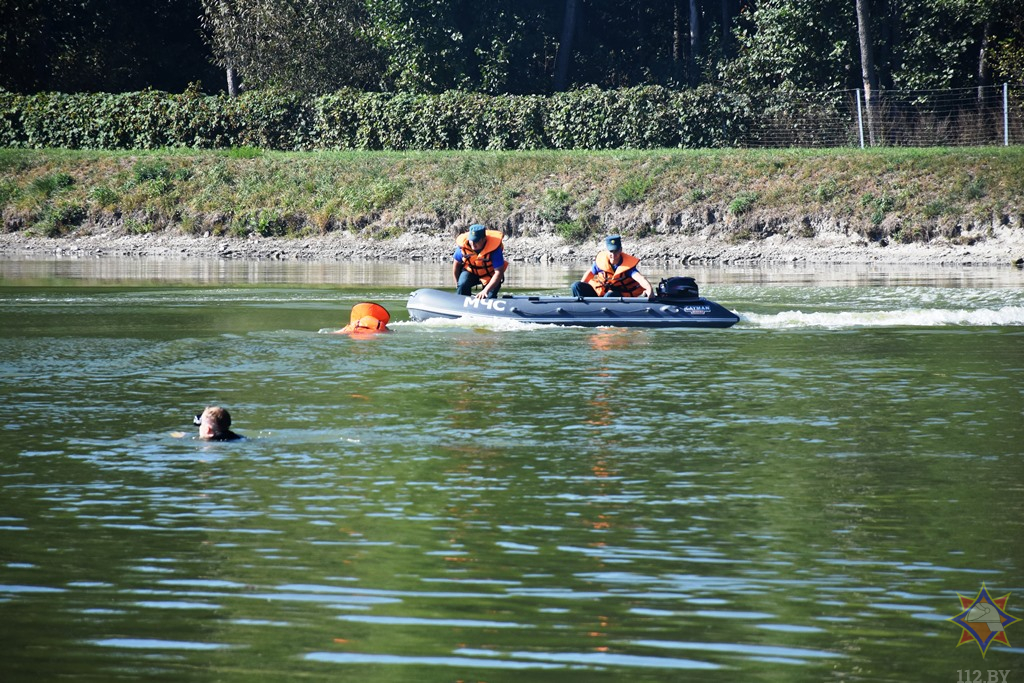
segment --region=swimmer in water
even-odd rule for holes
[[[208,441],[232,441],[246,438],[230,430],[231,420],[230,413],[224,408],[217,406],[208,406],[200,415],[196,415],[193,419],[193,423],[199,426],[199,438]]]

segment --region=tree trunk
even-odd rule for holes
[[[227,88],[230,97],[236,97],[238,93],[237,73],[234,67],[228,67],[226,70]]]
[[[699,13],[698,0],[689,0],[690,40],[690,46],[688,70],[688,79],[690,87],[696,87],[699,81],[700,34]]]
[[[984,88],[989,85],[989,71],[987,61],[989,42],[989,34],[991,30],[991,21],[985,21],[982,27],[983,33],[981,39],[979,51],[977,77],[978,79],[978,91],[977,98],[979,102],[983,102],[984,92]]]
[[[556,92],[564,91],[567,86],[569,68],[571,61],[573,39],[576,31],[576,0],[566,0],[561,39],[556,57],[554,88]]]
[[[683,46],[683,26],[681,4],[682,0],[674,0],[673,5],[672,60],[672,74],[675,81],[680,85],[683,81],[683,65],[686,59]]]
[[[865,96],[869,139],[871,145],[876,145],[876,101],[878,88],[870,36],[870,16],[868,4],[869,0],[856,0],[856,8],[861,62],[862,82]]]
[[[721,8],[721,21],[722,25],[721,29],[722,39],[721,51],[724,58],[729,59],[731,55],[731,29],[732,23],[731,0],[721,0],[720,6]]]

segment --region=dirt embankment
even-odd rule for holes
[[[647,261],[705,264],[813,263],[830,264],[876,263],[1010,265],[1024,263],[1024,148],[950,150],[645,150],[594,152],[556,151],[504,153],[259,153],[252,157],[211,150],[124,151],[0,150],[0,257],[127,257],[240,259],[449,261],[456,235],[478,221],[506,233],[506,254],[511,261],[576,264],[591,260],[607,233],[622,233],[626,250]]]
[[[663,226],[655,235],[625,238],[626,250],[646,261],[697,264],[767,264],[790,263],[844,264],[871,263],[957,265],[1024,265],[1024,228],[1010,220],[961,232],[957,240],[937,238],[928,242],[901,243],[887,239],[873,240],[837,221],[810,217],[772,221],[750,217],[751,230],[716,224]],[[173,227],[141,235],[129,234],[118,226],[85,227],[68,236],[47,238],[17,233],[0,233],[0,256],[8,258],[57,258],[139,257],[167,259],[226,259],[327,261],[347,260],[448,261],[454,247],[454,230],[431,226],[412,226],[404,233],[393,237],[371,238],[340,230],[315,237],[280,238],[186,235]],[[538,226],[524,225],[508,234],[505,251],[509,260],[542,263],[586,263],[602,247],[599,236],[574,244]],[[608,217],[608,224],[617,224],[615,217]]]

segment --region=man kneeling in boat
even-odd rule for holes
[[[598,254],[590,270],[586,272],[581,280],[572,284],[571,289],[573,295],[577,297],[650,297],[654,295],[654,289],[645,276],[640,273],[637,267],[639,259],[622,251],[621,238],[618,234],[606,237],[605,243],[606,249]]]
[[[470,227],[469,231],[458,236],[453,258],[453,277],[457,286],[456,293],[465,296],[472,296],[472,288],[479,284],[483,285],[482,290],[476,294],[476,298],[496,298],[501,287],[508,264],[503,257],[503,234],[495,230],[487,230],[483,225],[475,224]]]

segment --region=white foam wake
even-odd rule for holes
[[[520,321],[513,319],[470,315],[455,319],[439,318],[433,318],[420,322],[410,320],[394,323],[389,323],[389,327],[409,325],[423,326],[431,328],[448,328],[485,329],[499,331],[519,331],[552,328],[553,326]]]
[[[859,327],[891,327],[994,326],[1011,326],[1024,325],[1024,306],[1007,306],[996,309],[928,309],[918,308],[898,310],[874,311],[813,312],[809,313],[793,310],[770,314],[740,313],[741,323],[766,328],[790,328],[813,327],[832,329]]]

